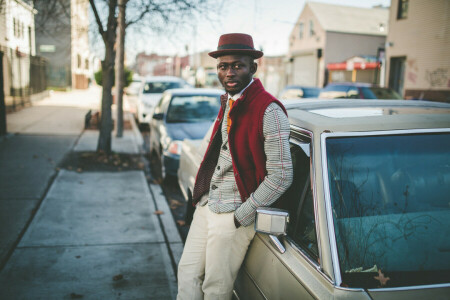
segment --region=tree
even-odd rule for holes
[[[97,9],[96,3],[101,1],[89,0],[93,11],[98,28],[98,32],[102,38],[105,48],[105,57],[101,64],[103,76],[101,120],[100,133],[97,147],[97,151],[111,152],[111,133],[113,128],[111,112],[112,96],[111,90],[114,73],[113,72],[115,61],[115,51],[114,46],[116,42],[116,31],[118,24],[116,14],[118,11],[118,0],[105,0],[105,4],[107,8],[107,14],[106,29],[104,26]],[[210,0],[123,0],[124,18],[125,16],[125,9],[129,8],[132,12],[126,14],[131,17],[125,22],[124,37],[126,28],[132,25],[148,22],[149,28],[154,28],[153,19],[158,18],[166,24],[173,22],[178,23],[187,18],[194,12],[200,13],[204,11],[209,11],[210,7],[208,8]],[[117,75],[120,81],[123,77],[120,69]],[[123,94],[120,89],[117,94]],[[121,106],[119,111],[122,112]],[[122,63],[124,58],[121,58]]]

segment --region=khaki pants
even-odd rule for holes
[[[228,213],[217,214],[211,211],[207,205],[197,207],[194,216],[178,268],[178,293],[177,300],[226,299],[231,299],[234,282],[245,255],[248,247],[255,234],[253,226],[239,227],[237,230],[234,224],[234,212]]]

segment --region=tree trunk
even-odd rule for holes
[[[123,100],[124,78],[124,48],[125,26],[125,10],[126,0],[119,0],[118,3],[119,8],[118,23],[117,55],[116,68],[116,94],[117,112],[116,137],[123,137]]]
[[[114,71],[114,43],[110,43],[108,39],[108,43],[105,48],[105,59],[102,63],[102,72],[103,76],[102,81],[102,100],[101,123],[100,132],[98,141],[97,150],[100,152],[111,153],[111,142],[112,138],[111,136],[113,128],[112,116],[111,112],[112,96],[111,90],[112,91]]]

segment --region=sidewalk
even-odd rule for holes
[[[38,190],[42,195],[42,201],[37,206],[37,211],[23,233],[0,273],[0,299],[176,299],[176,265],[181,255],[183,245],[166,201],[159,185],[149,184],[144,170],[139,169],[113,172],[55,168],[54,175],[50,174],[48,188]],[[98,131],[80,130],[77,137],[73,126],[65,130],[67,142],[65,153],[95,151],[98,137]],[[124,130],[124,137],[118,139],[113,135],[113,152],[141,156],[142,139],[132,117],[127,115],[132,125],[132,130]],[[79,99],[76,93],[59,100],[56,96],[37,108],[42,112],[45,108],[50,118],[53,110],[76,105],[78,109],[71,109],[70,113],[79,116],[96,103],[88,100],[89,105],[78,105]],[[36,150],[32,148],[24,149],[17,144],[11,143],[21,135],[9,137],[6,141],[0,141],[0,159],[4,158],[6,154],[19,148],[27,158]],[[37,121],[32,125],[26,126],[19,130],[23,134],[40,134],[51,131]],[[10,196],[0,193],[0,202],[19,203],[21,198],[13,195],[21,189],[9,189]],[[16,175],[20,179],[20,172],[32,172],[36,166],[26,164]],[[52,139],[43,135],[33,135],[33,139]],[[24,114],[35,115],[25,109]],[[4,173],[1,164],[0,175]],[[60,163],[63,155],[59,152]],[[84,123],[84,117],[79,121]]]

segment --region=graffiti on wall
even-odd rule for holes
[[[449,78],[448,73],[448,69],[446,68],[437,68],[433,70],[427,70],[426,73],[426,78],[425,78],[432,88],[433,87],[442,87],[449,86],[450,81]]]

